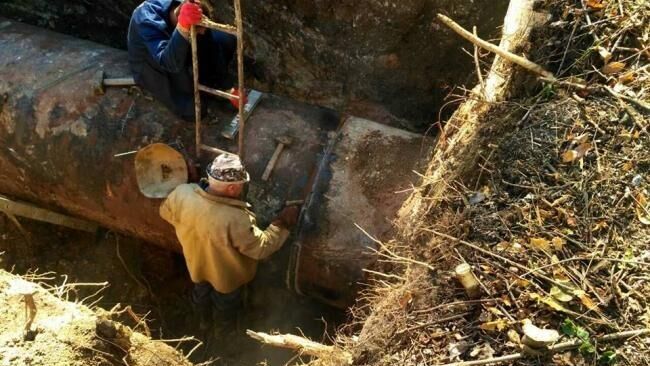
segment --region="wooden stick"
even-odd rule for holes
[[[98,227],[95,223],[61,214],[41,208],[27,203],[15,201],[1,195],[0,196],[0,211],[6,213],[10,218],[14,215],[48,223],[88,232],[95,233]]]
[[[481,88],[482,98],[486,98],[485,84],[481,70],[480,66],[479,51],[478,53],[479,48],[475,43],[474,48],[474,58],[477,76]],[[478,38],[476,25],[473,28],[473,35]]]
[[[245,122],[246,124],[244,109],[245,105],[244,100],[245,91],[244,84],[245,80],[244,75],[244,38],[243,36],[244,28],[242,15],[241,0],[235,0],[234,4],[235,10],[235,18],[238,42],[237,43],[238,79],[238,88],[240,98],[238,99],[239,111],[238,110],[239,118],[239,125],[238,154],[243,161],[245,157],[244,145],[245,131]]]
[[[528,70],[551,80],[555,80],[555,76],[550,72],[546,70],[541,66],[522,57],[505,50],[474,35],[446,16],[442,14],[437,14],[438,19],[457,33],[472,43],[490,51]]]
[[[37,313],[37,309],[36,304],[34,300],[34,294],[33,293],[29,294],[24,294],[25,309],[25,313],[26,319],[24,327],[24,334],[27,335],[31,331],[31,327],[35,319]]]
[[[280,143],[279,143],[274,152],[274,153],[268,163],[263,173],[262,178],[263,181],[267,181],[269,179],[272,172],[277,162],[277,161],[285,146],[284,144]]]
[[[211,29],[220,31],[234,35],[238,36],[237,28],[231,25],[218,23],[211,20],[204,15],[201,20],[198,24],[198,26]]]
[[[216,154],[220,154],[235,155],[235,154],[229,152],[218,148],[209,146],[204,144],[201,144],[200,147],[201,150],[203,150],[211,152]]]
[[[440,366],[473,366],[494,364],[521,359],[527,356],[525,353],[517,353],[509,355],[503,356],[480,360],[466,361],[457,362],[445,364]],[[629,338],[637,336],[650,334],[650,329],[642,329],[638,330],[635,330],[609,334],[601,337],[597,337],[596,340],[600,342],[604,342]],[[577,339],[575,340],[569,341],[557,344],[548,348],[548,352],[554,353],[579,347],[583,342]]]
[[[312,341],[303,337],[287,334],[281,334],[273,335],[261,332],[257,332],[247,329],[246,334],[252,338],[264,344],[287,349],[296,350],[302,354],[321,358],[330,357],[345,360],[345,363],[350,364],[352,360],[350,354],[333,346],[324,345],[320,343]]]
[[[102,83],[106,86],[132,86],[136,85],[134,80],[131,76],[127,78],[113,78],[103,79]]]
[[[230,100],[235,100],[239,99],[239,97],[233,94],[216,89],[208,87],[203,85],[199,85],[199,89],[200,91],[208,93],[215,96]]]
[[[199,84],[199,67],[198,54],[197,37],[196,26],[192,26],[190,30],[191,51],[192,57],[193,78],[194,86],[195,123],[195,131],[196,157],[200,159],[201,153],[201,118],[201,106]]]

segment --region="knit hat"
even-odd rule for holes
[[[219,181],[229,183],[247,183],[250,179],[249,175],[246,171],[238,155],[230,154],[220,154],[215,158],[211,164],[209,164],[206,170],[208,176]]]

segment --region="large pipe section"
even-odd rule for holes
[[[158,216],[160,200],[145,198],[138,190],[132,157],[119,155],[156,142],[168,143],[182,151],[193,151],[193,125],[178,119],[159,104],[137,90],[114,88],[99,96],[94,89],[96,71],[103,70],[107,76],[127,76],[128,72],[125,52],[0,18],[0,128],[0,193],[35,203],[47,208],[94,221],[107,228],[137,237],[172,250],[179,248],[173,229]],[[344,118],[334,111],[305,105],[266,95],[246,125],[246,164],[253,180],[248,193],[262,224],[268,223],[285,200],[306,199],[299,226],[292,242],[291,258],[287,270],[289,287],[337,306],[347,306],[353,301],[358,284],[363,278],[363,268],[373,262],[374,243],[359,230],[356,225],[379,237],[391,231],[391,221],[407,193],[395,193],[409,187],[413,166],[419,155],[422,140],[420,136],[360,119]],[[293,136],[294,143],[283,152],[268,183],[259,179],[276,146],[276,138],[282,135]],[[231,151],[236,149],[233,143],[218,138],[221,127],[234,115],[234,111],[205,129],[204,139],[207,144]]]

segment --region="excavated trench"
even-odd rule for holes
[[[223,365],[252,365],[267,359],[270,365],[283,365],[293,357],[289,352],[261,348],[243,334],[245,329],[299,333],[320,341],[346,321],[344,309],[353,303],[365,268],[375,260],[366,250],[373,243],[354,226],[355,222],[383,240],[391,235],[391,220],[417,178],[417,162],[428,156],[433,140],[403,130],[421,131],[437,120],[450,85],[464,84],[473,69],[470,57],[463,55],[457,38],[432,22],[434,14],[442,9],[464,24],[479,24],[479,33],[495,34],[508,2],[476,1],[462,6],[451,1],[342,1],[336,5],[319,1],[244,2],[249,44],[247,52],[258,60],[248,85],[279,95],[267,95],[251,119],[246,141],[254,141],[245,161],[254,178],[260,175],[273,149],[276,134],[300,136],[299,144],[278,167],[276,180],[268,184],[252,183],[249,194],[262,224],[267,224],[285,199],[308,197],[301,224],[288,244],[269,261],[261,264],[257,278],[248,288],[245,308],[235,329],[228,329],[224,340],[199,330],[187,296],[192,287],[172,231],[156,215],[158,203],[141,196],[135,183],[132,158],[115,158],[116,154],[142,147],[151,142],[174,142],[180,150],[192,151],[192,129],[136,90],[110,89],[103,97],[91,94],[92,76],[99,67],[116,77],[125,74],[125,52],[22,25],[14,20],[22,20],[122,49],[129,12],[138,3],[128,0],[90,6],[86,1],[68,1],[64,5],[35,0],[0,3],[0,98],[0,194],[97,222],[104,228],[96,236],[19,218],[21,226],[0,215],[0,266],[22,274],[34,270],[55,272],[53,281],[93,283],[107,281],[111,284],[100,296],[85,300],[108,310],[118,303],[132,305],[138,314],[147,314],[153,336],[167,339],[193,335],[207,343],[191,357],[196,362],[218,357]],[[213,2],[226,22],[232,9],[221,1]],[[82,300],[97,289],[80,287],[71,300]],[[233,149],[230,142],[208,137],[210,144]],[[218,126],[210,126],[206,136],[218,136]],[[125,323],[141,327],[133,318],[124,318]],[[180,344],[189,351],[194,344]]]

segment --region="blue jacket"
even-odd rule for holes
[[[190,119],[194,116],[193,95],[193,80],[191,70],[191,47],[189,42],[170,24],[169,15],[170,10],[175,3],[180,4],[180,0],[147,0],[138,6],[133,13],[130,23],[128,34],[128,45],[129,63],[135,82],[181,117]]]

